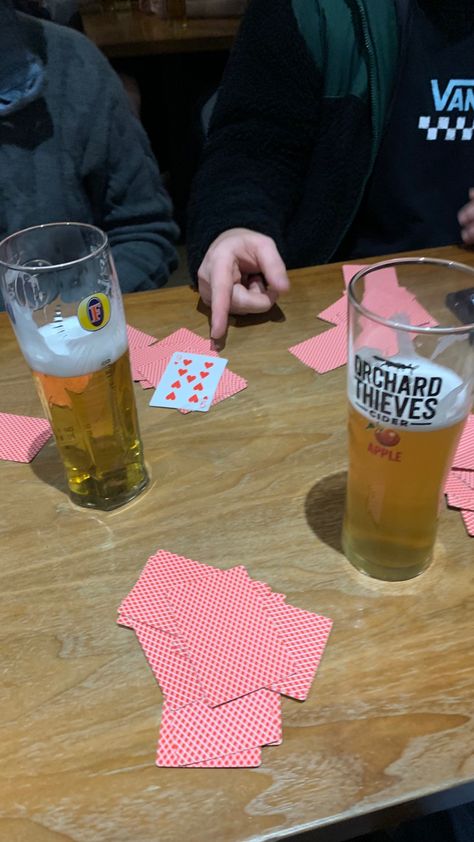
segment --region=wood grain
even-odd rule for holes
[[[317,840],[341,840],[409,813],[471,798],[474,763],[472,620],[474,608],[474,542],[467,537],[458,512],[442,513],[435,562],[420,578],[398,585],[372,581],[354,571],[340,552],[340,531],[346,464],[344,368],[320,377],[288,353],[289,346],[327,328],[315,315],[343,290],[339,264],[293,272],[291,293],[281,301],[281,320],[233,320],[225,352],[231,368],[248,379],[248,390],[202,414],[184,415],[148,407],[150,392],[135,388],[147,460],[152,476],[151,488],[126,508],[107,514],[78,509],[69,502],[55,445],[50,442],[30,465],[1,462],[1,633],[2,637],[0,839],[21,842],[178,842],[182,840],[232,842],[283,838],[308,828],[318,828]],[[284,738],[282,746],[265,750],[259,770],[167,770],[153,766],[162,697],[132,632],[115,624],[116,608],[137,577],[148,556],[160,546],[222,568],[242,564],[298,606],[333,617],[335,627],[310,697],[303,705],[287,699],[283,704]],[[161,338],[181,325],[207,336],[208,324],[192,289],[178,288],[127,297],[128,322]],[[1,411],[41,415],[31,378],[4,314],[1,315]],[[474,264],[474,254],[454,248],[431,252]]]

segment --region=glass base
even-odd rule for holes
[[[76,493],[70,489],[69,494],[71,501],[80,507],[91,508],[106,511],[110,511],[122,506],[136,498],[147,486],[149,482],[149,478],[146,472],[145,472],[142,480],[131,488],[126,488],[119,492],[109,496],[103,496],[99,494],[82,495]]]
[[[410,580],[418,576],[428,568],[432,559],[432,555],[424,556],[422,559],[418,558],[416,563],[410,564],[397,565],[370,559],[359,554],[351,543],[351,542],[343,532],[342,541],[342,546],[344,554],[350,563],[360,572],[372,578],[384,581],[395,582]]]

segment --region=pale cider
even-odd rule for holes
[[[418,357],[386,359],[366,353],[356,355],[351,369],[349,387],[349,463],[346,508],[343,532],[343,546],[345,554],[356,567],[374,577],[389,580],[407,579],[417,575],[429,564],[432,554],[444,484],[469,408],[469,392],[461,380],[454,372]]]

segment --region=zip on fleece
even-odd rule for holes
[[[399,57],[399,25],[397,17],[396,0],[379,0],[371,4],[369,13],[366,0],[291,0],[293,10],[301,34],[324,80],[323,99],[343,99],[351,95],[360,98],[370,109],[372,131],[370,164],[361,186],[358,198],[329,259],[336,251],[352,224],[370,176],[379,146],[391,100]],[[363,44],[357,36],[354,18],[359,22]]]

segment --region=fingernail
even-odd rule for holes
[[[222,341],[219,339],[215,339],[211,337],[210,342],[211,350],[218,352],[221,350],[222,346]]]

